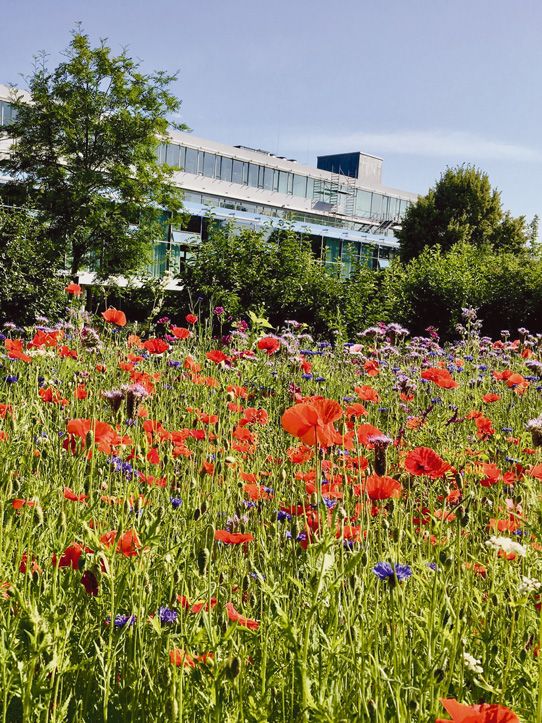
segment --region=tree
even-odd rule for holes
[[[238,230],[232,226],[211,222],[208,239],[203,241],[191,263],[181,271],[181,281],[192,298],[202,297],[204,303],[224,307],[229,315],[235,316],[265,308],[265,314],[273,326],[280,326],[287,318],[308,323],[316,333],[327,333],[337,319],[337,310],[342,307],[343,282],[329,275],[313,256],[309,242],[290,229],[267,233],[248,229]]]
[[[0,321],[14,321],[19,325],[33,323],[39,315],[48,317],[52,321],[57,319],[64,309],[66,304],[65,281],[57,271],[55,260],[56,255],[48,236],[48,228],[25,208],[10,209],[0,206]]]
[[[160,72],[143,74],[139,65],[124,52],[114,57],[104,41],[92,48],[88,35],[76,30],[65,53],[66,60],[51,72],[46,67],[46,56],[41,56],[28,80],[30,102],[14,89],[13,98],[16,115],[14,122],[3,133],[14,140],[9,157],[0,162],[0,169],[12,178],[3,191],[12,198],[26,202],[49,227],[50,238],[59,255],[68,257],[73,276],[87,263],[103,277],[113,274],[136,272],[148,262],[152,241],[163,237],[163,219],[171,214],[174,221],[181,207],[181,192],[171,184],[171,169],[158,163],[156,149],[168,128],[167,115],[177,111],[181,103],[167,90],[176,76]]]
[[[445,252],[458,242],[466,242],[478,247],[486,245],[496,250],[520,254],[524,252],[531,235],[523,216],[514,218],[502,209],[500,193],[492,189],[487,174],[471,166],[462,166],[455,168],[448,168],[430,191],[408,209],[402,223],[402,228],[397,235],[401,247],[400,256],[402,261],[407,262],[419,255],[425,247],[439,245]]]

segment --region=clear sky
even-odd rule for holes
[[[51,52],[51,67],[58,63],[77,20],[95,41],[105,37],[116,52],[125,46],[133,57],[140,58],[145,70],[180,71],[173,90],[183,101],[183,119],[197,135],[222,142],[259,147],[315,166],[317,154],[360,150],[384,157],[383,181],[386,185],[424,194],[447,166],[470,162],[485,170],[502,193],[503,205],[517,215],[542,215],[542,74],[542,3],[538,0],[272,0],[264,3],[257,0],[63,0],[0,0],[0,82],[22,84],[20,76],[31,72],[33,55],[41,49]]]

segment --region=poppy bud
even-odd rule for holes
[[[234,657],[226,668],[225,671],[226,676],[231,680],[234,680],[238,675],[240,671],[240,661],[238,657]]]
[[[208,548],[203,548],[198,554],[197,560],[198,566],[199,571],[201,575],[205,575],[210,555]]]

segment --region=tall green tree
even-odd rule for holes
[[[66,59],[53,70],[48,70],[46,55],[37,60],[32,75],[27,79],[30,101],[19,92],[13,91],[16,119],[3,133],[13,139],[10,156],[0,163],[0,169],[12,178],[3,191],[11,197],[28,203],[49,227],[50,238],[59,255],[65,254],[72,275],[88,264],[103,277],[120,273],[129,274],[142,268],[148,261],[153,241],[163,236],[163,218],[171,213],[174,219],[182,207],[182,193],[171,184],[171,169],[158,163],[156,152],[160,140],[168,131],[168,115],[178,111],[181,102],[168,90],[176,76],[161,72],[143,74],[139,64],[123,52],[115,56],[103,40],[94,48],[87,34],[77,30],[64,54]]]
[[[524,216],[514,218],[502,208],[500,193],[491,187],[487,174],[472,166],[462,166],[455,168],[448,168],[430,191],[409,208],[402,223],[402,229],[398,233],[401,260],[406,262],[416,257],[427,247],[439,245],[444,252],[459,242],[466,242],[476,247],[487,246],[495,250],[520,254],[524,252],[531,235]]]

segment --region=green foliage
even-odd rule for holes
[[[54,249],[48,239],[47,228],[24,208],[10,209],[0,207],[0,321],[15,321],[19,324],[27,324],[35,321],[36,317],[42,315],[54,321],[58,318],[65,304],[64,280],[60,275],[55,259]]]
[[[401,245],[401,260],[408,261],[419,255],[426,246],[440,245],[445,252],[458,242],[468,242],[479,248],[486,245],[498,250],[521,254],[531,235],[524,217],[514,218],[502,209],[500,194],[497,190],[492,189],[487,174],[471,166],[462,166],[455,168],[448,168],[430,191],[409,208],[402,223],[402,228],[397,235]]]
[[[421,333],[430,325],[437,326],[446,337],[455,336],[455,325],[461,320],[461,308],[468,306],[479,307],[479,315],[484,321],[484,330],[491,335],[497,335],[502,328],[516,329],[521,326],[540,328],[542,305],[542,262],[537,259],[511,253],[498,253],[487,247],[478,249],[474,244],[458,243],[446,253],[438,246],[425,248],[419,256],[406,265],[396,262],[386,273],[386,280],[383,286],[383,296],[387,301],[389,317],[404,323],[412,332]]]
[[[332,328],[341,302],[342,282],[326,273],[325,268],[315,259],[307,242],[290,230],[275,232],[267,239],[266,233],[246,229],[240,230],[215,223],[211,225],[208,241],[203,241],[193,261],[182,271],[181,278],[193,298],[202,297],[204,305],[223,306],[229,315],[238,316],[248,311],[258,312],[263,307],[272,326],[278,326],[286,319],[293,318],[302,323],[307,323],[319,334]]]
[[[59,256],[69,255],[72,275],[85,265],[95,267],[101,276],[135,272],[146,265],[151,247],[149,240],[162,238],[164,209],[176,215],[181,207],[181,191],[170,184],[171,170],[157,163],[156,148],[168,128],[167,115],[178,110],[180,103],[167,89],[176,76],[158,72],[148,75],[141,72],[138,64],[124,52],[115,57],[104,41],[92,48],[88,35],[76,30],[65,53],[67,59],[50,72],[42,56],[28,81],[31,103],[14,91],[13,103],[17,113],[16,120],[2,133],[15,139],[10,156],[0,163],[0,168],[14,179],[3,190],[11,198],[24,199],[49,223],[51,240]]]

